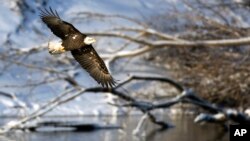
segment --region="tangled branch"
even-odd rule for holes
[[[109,93],[113,95],[117,96],[127,102],[126,103],[118,106],[133,107],[141,111],[144,115],[142,120],[138,125],[134,133],[137,134],[139,129],[141,128],[143,120],[147,117],[150,121],[158,125],[163,128],[173,127],[164,121],[159,121],[151,112],[152,110],[169,108],[174,105],[178,103],[187,103],[196,105],[206,110],[215,114],[222,113],[226,114],[228,110],[219,107],[206,101],[195,95],[193,91],[184,89],[181,85],[174,81],[168,78],[154,77],[131,76],[112,89],[108,88],[97,87],[84,89],[83,88],[75,89],[71,89],[61,94],[57,97],[51,100],[44,105],[40,107],[37,111],[35,111],[28,116],[18,121],[13,124],[8,124],[1,129],[1,133],[9,132],[9,131],[17,129],[26,129],[30,126],[28,123],[35,119],[44,115],[52,110],[56,107],[70,101],[83,94],[88,92],[95,93]],[[173,87],[177,89],[180,94],[173,98],[169,100],[160,103],[152,104],[155,102],[147,102],[136,99],[128,94],[123,92],[119,92],[118,88],[130,83],[135,80],[148,81],[159,81],[163,83],[168,83]],[[228,120],[232,120],[239,123],[241,122],[250,123],[250,117],[247,117],[245,114],[241,113],[239,114],[244,117],[245,117],[243,122],[242,119],[236,119],[237,114],[234,114],[234,116],[227,116]],[[195,120],[197,122],[203,121],[205,120],[200,118]]]

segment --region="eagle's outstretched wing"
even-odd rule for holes
[[[78,49],[72,50],[71,52],[73,56],[84,69],[100,84],[103,86],[109,87],[113,87],[114,86],[116,82],[115,81],[108,71],[108,70],[104,62],[99,56],[95,50],[92,46],[93,45],[88,45]]]
[[[69,35],[72,34],[81,34],[73,25],[69,23],[62,20],[61,19],[56,11],[54,11],[50,8],[49,10],[46,9],[42,10],[41,8],[41,12],[40,16],[42,20],[51,30],[54,34],[63,40]]]

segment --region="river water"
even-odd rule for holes
[[[81,132],[59,131],[53,131],[41,130],[38,132],[15,132],[9,133],[5,135],[0,135],[0,140],[3,141],[80,141],[84,140],[89,141],[216,141],[218,140],[223,141],[227,141],[229,136],[228,132],[224,132],[220,126],[211,124],[200,125],[193,123],[193,116],[187,116],[183,116],[171,117],[170,123],[174,125],[175,127],[165,130],[160,130],[156,125],[149,123],[144,128],[140,135],[137,136],[133,135],[133,131],[140,119],[140,116],[122,116],[117,118],[107,117],[98,118],[96,117],[79,117],[57,118],[56,120],[70,120],[74,119],[77,121],[86,121],[94,123],[94,122],[98,123],[103,122],[108,123],[112,122],[112,124],[123,126],[123,129],[102,129],[94,131],[88,132]]]

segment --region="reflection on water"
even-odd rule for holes
[[[93,141],[150,141],[217,141],[215,140],[225,141],[229,140],[228,137],[228,133],[223,132],[221,128],[217,125],[211,125],[213,124],[205,125],[198,125],[193,123],[193,117],[186,116],[180,117],[175,118],[170,121],[176,127],[166,130],[162,131],[158,129],[156,125],[149,123],[147,124],[145,132],[145,136],[137,137],[139,136],[133,136],[132,133],[140,118],[139,116],[131,116],[129,117],[120,117],[116,119],[111,117],[99,118],[88,117],[76,118],[76,120],[86,121],[91,122],[103,122],[121,125],[125,127],[124,130],[99,130],[92,132],[70,132],[66,131],[56,132],[30,132],[32,133],[27,132],[9,133],[6,135],[0,135],[0,141],[51,141],[80,141],[84,140]],[[72,118],[60,118],[59,120],[72,120]]]

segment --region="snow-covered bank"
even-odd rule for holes
[[[124,25],[137,26],[129,22],[122,20],[116,20],[116,23],[113,23],[89,19],[75,20],[77,12],[95,12],[112,15],[116,15],[119,14],[138,19],[142,19],[141,12],[146,15],[155,13],[154,8],[159,7],[160,0],[152,2],[144,2],[140,0],[132,1],[127,1],[105,0],[101,1],[97,0],[89,0],[81,1],[77,0],[69,1],[53,0],[45,1],[19,0],[5,1],[1,0],[0,13],[0,52],[3,53],[9,49],[18,49],[23,52],[28,52],[30,48],[42,46],[52,39],[56,39],[49,30],[41,22],[39,18],[39,8],[50,7],[58,11],[62,18],[73,23],[75,26],[83,32],[97,31],[111,28],[110,25],[117,27]],[[51,74],[23,67],[23,66],[14,64],[9,66],[10,62],[1,61],[0,66],[2,72],[0,75],[0,92],[7,93],[13,95],[15,98],[4,95],[0,95],[0,116],[23,116],[37,109],[44,104],[50,99],[60,94],[71,86],[66,81],[58,81],[47,84],[43,84],[33,88],[29,87],[40,83],[43,78],[50,77]],[[125,114],[126,110],[106,104],[115,98],[107,94],[85,94],[68,103],[58,107],[47,115],[53,116],[88,115],[94,115],[98,116],[105,115],[116,115]],[[14,61],[24,62],[24,64],[38,64],[43,67],[52,66],[54,65],[50,62],[64,58],[61,56],[51,56],[47,51],[45,46],[45,51],[40,51],[37,53],[23,57],[17,57]],[[144,74],[153,73],[158,70],[136,59],[127,69],[123,69],[124,73],[119,73],[112,69],[112,72],[118,80],[123,80],[126,76],[132,72],[135,72],[132,74],[143,74],[140,72],[144,70]],[[73,76],[77,74],[76,80],[81,86],[88,87],[97,86],[96,82],[85,72],[81,69],[75,70],[75,67],[69,63],[66,67],[72,69],[67,72]],[[112,45],[101,38],[97,38],[99,42],[95,45],[97,50],[104,51],[107,49],[114,48],[121,43],[119,40],[112,40]],[[57,67],[57,70],[61,70],[65,69],[65,65],[61,67]],[[65,57],[71,57],[68,52]],[[141,68],[135,68],[139,64]]]
[[[7,18],[2,18],[2,23],[4,29],[1,29],[2,41],[0,52],[1,61],[0,66],[1,71],[0,90],[5,93],[13,94],[18,100],[3,98],[2,107],[2,115],[14,115],[18,113],[12,108],[21,107],[15,105],[22,103],[26,109],[19,113],[27,114],[33,109],[38,108],[52,98],[61,94],[66,90],[72,87],[68,78],[74,78],[79,85],[83,87],[92,87],[97,85],[93,79],[75,63],[69,52],[62,55],[52,56],[47,52],[46,44],[50,40],[57,40],[46,26],[42,24],[39,18],[39,8],[50,7],[57,10],[60,15],[63,19],[72,23],[83,32],[96,32],[101,31],[106,32],[115,32],[115,28],[125,27],[133,28],[140,25],[120,17],[118,15],[128,16],[140,21],[146,22],[154,29],[167,33],[176,37],[200,33],[193,33],[191,29],[186,30],[190,23],[195,27],[203,26],[207,22],[202,21],[196,22],[198,17],[192,17],[192,14],[202,13],[203,18],[212,17],[214,21],[224,24],[232,24],[236,26],[243,27],[249,26],[249,16],[244,16],[245,11],[240,8],[241,5],[234,9],[230,7],[224,8],[220,14],[226,18],[222,19],[216,13],[206,8],[206,4],[215,5],[219,7],[218,1],[212,0],[199,6],[196,1],[189,0],[189,5],[177,0],[167,0],[145,1],[140,0],[125,2],[126,1],[105,0],[101,1],[95,0],[80,1],[76,0],[71,1],[49,0],[33,1],[27,0],[0,1],[4,4],[0,7],[3,11],[0,15]],[[111,99],[105,94],[86,94],[73,101],[61,106],[49,113],[51,115],[99,115],[123,113],[119,108],[105,104]],[[147,75],[145,74],[155,75],[168,74],[166,73],[161,73],[161,67],[168,66],[168,61],[157,65],[152,63],[152,60],[160,56],[149,58],[146,63],[142,59],[138,57],[132,60],[128,59],[122,59],[114,62],[110,66],[110,70],[116,79],[122,80],[131,74]],[[98,42],[94,46],[98,52],[107,54],[113,52],[119,48],[125,41],[115,38],[97,37]],[[127,88],[130,94],[135,90],[146,92],[151,89],[156,89],[155,86],[146,87],[144,83],[132,85]],[[127,48],[131,52],[139,47],[137,44],[129,44]],[[90,12],[99,12],[93,17]],[[126,34],[133,36],[135,33],[126,32]],[[11,18],[17,15],[18,18]],[[224,1],[228,3],[233,1]],[[108,17],[103,18],[104,15]],[[155,38],[150,36],[153,40]],[[40,45],[42,49],[38,48]],[[190,34],[184,34],[190,32]]]

